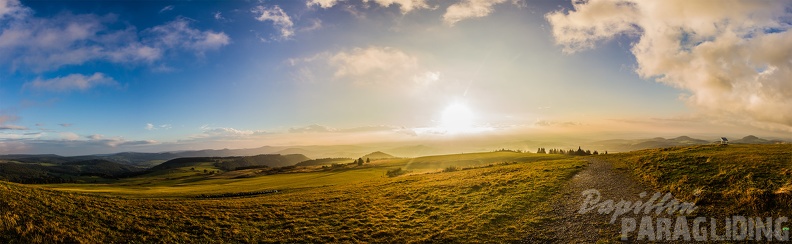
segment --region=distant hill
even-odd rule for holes
[[[105,160],[93,159],[92,160],[76,161],[53,165],[44,165],[36,163],[18,163],[12,162],[4,163],[0,163],[0,179],[13,182],[22,183],[61,183],[74,182],[78,177],[91,176],[96,176],[109,179],[124,177],[143,171],[144,169],[121,164]]]
[[[589,147],[599,150],[609,150],[613,152],[623,152],[647,149],[671,147],[702,145],[717,143],[720,141],[720,137],[714,138],[707,140],[692,138],[688,136],[682,136],[670,139],[659,137],[648,139],[642,139],[628,140],[622,139],[606,140],[589,143]],[[750,135],[740,139],[730,140],[730,143],[737,144],[774,144],[785,143],[784,141],[776,140],[769,140]]]
[[[751,135],[744,137],[741,139],[730,141],[730,143],[739,144],[774,144],[783,143],[783,141],[775,140],[770,140],[759,138],[755,136]]]
[[[671,147],[680,146],[687,146],[709,144],[713,142],[713,141],[692,138],[688,136],[679,136],[679,137],[668,139],[662,137],[658,137],[647,139],[640,139],[630,140],[620,139],[599,141],[591,143],[587,146],[598,150],[608,150],[614,152],[622,152],[646,149]]]
[[[291,166],[303,161],[309,160],[311,159],[301,154],[279,155],[281,154],[267,154],[263,155],[259,155],[253,156],[241,157],[235,160],[227,161],[222,162],[218,167],[225,170],[234,170],[239,168],[248,167],[260,166],[273,167],[278,167]]]
[[[380,151],[376,151],[365,155],[360,158],[365,159],[377,160],[378,159],[386,159],[395,158],[395,157],[391,155]]]
[[[311,159],[299,154],[284,155],[276,154],[262,154],[262,155],[239,157],[193,157],[172,159],[154,167],[148,170],[150,172],[192,166],[197,166],[206,162],[215,162],[216,166],[224,170],[233,170],[245,167],[254,167],[258,166],[265,167],[278,167],[291,166],[303,161],[309,160]]]
[[[355,160],[351,158],[322,158],[320,159],[315,159],[303,161],[299,163],[298,163],[294,166],[313,166],[326,165],[330,165],[334,163],[350,163]]]

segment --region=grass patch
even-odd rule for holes
[[[714,145],[653,149],[600,156],[615,163],[615,167],[630,169],[638,179],[660,191],[670,192],[677,198],[694,202],[706,212],[715,214],[720,213],[758,215],[784,215],[789,216],[792,212],[789,208],[792,204],[792,145],[787,144],[765,145],[733,144],[728,146]]]

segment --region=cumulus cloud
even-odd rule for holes
[[[21,5],[20,1],[16,0],[0,0],[0,19],[7,17],[16,18],[20,17],[30,12],[29,9]]]
[[[691,94],[681,96],[688,104],[710,115],[737,118],[747,117],[757,121],[792,126],[792,88],[792,61],[792,33],[789,21],[792,15],[789,11],[789,1],[691,1],[679,0],[657,1],[609,0],[591,0],[587,1],[573,1],[574,10],[551,12],[545,16],[551,24],[554,37],[568,54],[594,47],[598,43],[622,36],[629,36],[636,40],[631,49],[638,65],[636,72],[643,78],[651,78],[668,85],[688,91]]]
[[[279,29],[281,39],[288,39],[294,35],[294,24],[291,19],[279,6],[276,5],[271,7],[258,6],[251,11],[256,15],[255,19],[262,22],[271,21],[275,27]]]
[[[329,8],[335,5],[340,1],[337,0],[310,0],[306,2],[306,4],[308,7],[315,6],[313,5],[319,6],[322,8]]]
[[[377,83],[401,78],[407,80],[407,76],[414,74],[418,68],[418,63],[417,58],[397,49],[389,47],[370,47],[366,48],[356,48],[350,51],[342,51],[332,55],[329,59],[330,64],[337,69],[333,75],[338,78],[342,78],[346,77],[355,79],[361,83]]]
[[[443,18],[444,23],[448,25],[453,25],[457,22],[467,19],[474,18],[478,18],[487,16],[493,12],[494,5],[500,4],[506,2],[506,0],[463,0],[463,1],[453,4],[447,8]]]
[[[97,86],[104,85],[109,85],[114,86],[119,84],[112,78],[97,72],[90,76],[86,76],[81,74],[71,74],[64,77],[58,77],[50,79],[44,79],[38,78],[33,81],[26,83],[22,86],[26,89],[57,92],[67,92],[75,90],[85,91]]]
[[[62,13],[50,18],[39,18],[28,14],[22,15],[5,22],[0,29],[0,58],[9,64],[12,69],[22,69],[40,72],[55,70],[67,65],[79,65],[92,61],[106,61],[116,63],[150,63],[160,60],[166,52],[187,51],[199,53],[208,50],[213,50],[230,43],[230,39],[224,32],[204,31],[191,28],[187,19],[180,18],[168,23],[150,28],[139,32],[133,25],[123,29],[115,29],[108,27],[117,23],[117,16],[111,13],[103,16],[91,14],[80,14]],[[2,17],[21,10],[10,10]],[[10,2],[4,2],[7,8]],[[0,7],[0,12],[6,11]]]
[[[430,7],[425,0],[363,0],[364,3],[371,1],[376,3],[384,7],[388,7],[395,4],[398,4],[402,13],[405,14],[411,11],[418,9],[425,9]]]
[[[405,14],[414,10],[421,9],[428,9],[432,7],[427,4],[425,0],[363,0],[363,3],[373,2],[383,7],[388,7],[392,5],[398,5],[402,13]],[[342,1],[336,0],[310,0],[305,4],[309,7],[314,6],[318,6],[322,8],[330,8]]]
[[[202,52],[208,50],[215,50],[230,43],[230,39],[224,32],[203,31],[190,27],[190,20],[183,18],[179,18],[175,20],[162,25],[156,26],[146,31],[152,35],[150,42],[156,45],[169,48],[180,48],[193,51]]]

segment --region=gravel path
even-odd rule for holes
[[[611,214],[598,214],[595,209],[584,214],[578,213],[585,199],[581,193],[589,189],[597,189],[601,195],[601,201],[611,199],[617,202],[621,199],[632,201],[639,200],[639,193],[646,192],[650,194],[654,193],[633,179],[630,173],[625,169],[616,169],[610,163],[600,159],[590,158],[588,167],[575,175],[567,184],[561,192],[561,197],[553,204],[554,210],[543,215],[550,220],[545,222],[529,232],[532,236],[527,237],[523,242],[528,243],[595,243],[599,241],[619,241],[621,222],[617,219],[614,224],[610,224]]]

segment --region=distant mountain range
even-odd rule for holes
[[[453,153],[458,153],[460,149],[439,144],[434,144],[422,145],[382,146],[377,147],[371,146],[347,145],[282,147],[268,146],[246,149],[214,149],[191,151],[179,151],[156,153],[125,152],[112,154],[73,156],[68,157],[50,154],[33,155],[25,154],[0,155],[0,163],[7,162],[58,164],[94,160],[101,160],[139,168],[150,168],[167,161],[179,158],[248,156],[263,155],[293,155],[297,154],[304,155],[301,161],[312,159],[345,158],[357,159],[362,157],[374,159],[396,157],[415,157]],[[502,148],[517,149],[527,149],[533,152],[537,147],[549,148],[570,149],[579,146],[601,151],[622,152],[644,149],[717,143],[715,139],[705,140],[693,138],[686,136],[668,139],[660,137],[645,139],[618,139],[589,142],[576,142],[571,139],[560,142],[526,141],[522,142],[488,146],[480,151],[493,150]],[[729,141],[731,143],[762,144],[787,143],[783,141],[763,139],[750,135],[743,138]],[[389,153],[384,153],[376,150],[381,150]]]
[[[654,148],[659,148],[681,146],[699,145],[716,143],[720,143],[720,140],[707,140],[697,139],[686,136],[682,136],[669,139],[659,137],[648,139],[624,140],[625,139],[606,140],[593,142],[587,144],[587,147],[596,148],[618,152],[622,152]],[[740,139],[734,140],[730,140],[729,143],[736,144],[766,144],[787,143],[779,140],[772,140],[762,139],[752,135],[749,135]]]

